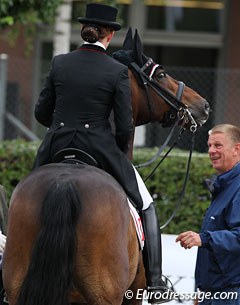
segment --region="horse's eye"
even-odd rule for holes
[[[161,80],[161,79],[166,77],[166,73],[164,72],[159,73],[157,76],[156,75],[157,79]]]

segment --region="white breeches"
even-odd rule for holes
[[[135,173],[139,190],[140,194],[142,198],[143,203],[143,207],[142,210],[144,210],[148,208],[153,201],[153,199],[148,190],[140,175],[137,170],[136,170],[134,166],[133,166]]]

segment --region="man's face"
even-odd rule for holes
[[[228,135],[227,135],[223,133],[217,132],[210,135],[209,134],[208,143],[208,149],[209,157],[213,167],[214,168],[216,169],[218,173],[223,173],[231,169],[239,160],[239,144],[234,144],[233,142]]]

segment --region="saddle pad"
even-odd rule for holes
[[[128,198],[128,203],[130,208],[130,212],[134,222],[136,231],[138,238],[141,250],[143,250],[145,237],[144,234],[143,228],[142,226],[142,222],[140,217],[137,211]]]

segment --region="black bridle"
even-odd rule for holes
[[[154,90],[170,107],[168,114],[165,118],[164,126],[169,126],[173,124],[173,127],[165,141],[156,154],[148,161],[144,163],[134,166],[137,168],[144,167],[149,165],[153,163],[161,154],[165,148],[168,144],[174,133],[175,128],[179,125],[181,121],[183,122],[177,137],[172,146],[170,147],[162,158],[147,177],[144,182],[149,179],[167,156],[175,145],[176,145],[177,141],[184,130],[184,124],[190,123],[190,130],[193,134],[192,139],[192,145],[189,154],[187,165],[186,173],[183,184],[177,203],[175,204],[175,208],[172,214],[169,218],[161,227],[161,229],[165,228],[171,221],[175,216],[180,206],[182,200],[185,193],[187,181],[189,177],[191,159],[194,146],[194,135],[198,127],[196,122],[188,108],[188,106],[181,101],[185,86],[183,82],[179,81],[176,96],[174,95],[159,84],[153,77],[156,70],[159,65],[154,63],[150,57],[141,69],[134,61],[130,64],[129,68],[134,70],[137,74],[141,80],[146,92],[148,104],[149,112],[149,122],[151,122],[152,116],[152,110],[151,103],[148,91],[148,87]],[[145,71],[150,67],[151,67],[149,76]]]
[[[140,68],[134,61],[130,64],[129,68],[135,71],[140,79],[145,89],[147,97],[148,102],[149,114],[149,123],[152,117],[152,112],[151,101],[148,92],[148,88],[150,88],[159,96],[170,106],[170,110],[167,114],[163,123],[164,127],[171,126],[176,120],[183,121],[183,125],[190,122],[191,126],[190,127],[190,131],[194,133],[197,129],[197,124],[191,113],[188,108],[188,106],[184,104],[181,100],[185,86],[184,82],[178,81],[178,88],[176,96],[159,84],[153,77],[156,70],[159,65],[154,63],[150,57],[145,64]],[[151,67],[150,73],[148,75],[145,71]]]
[[[156,70],[159,66],[158,64],[154,63],[152,59],[148,58],[145,64],[140,68],[135,62],[131,62],[129,68],[133,70],[141,81],[141,83],[145,90],[147,98],[149,113],[149,120],[141,123],[145,123],[152,122],[152,112],[151,100],[149,95],[148,88],[153,89],[155,93],[161,97],[170,107],[170,109],[165,115],[164,122],[162,122],[163,127],[168,127],[173,125],[172,129],[169,134],[165,141],[158,151],[151,159],[144,163],[135,166],[136,168],[145,167],[151,164],[159,157],[170,141],[176,129],[180,124],[182,122],[180,131],[179,131],[177,139],[179,139],[184,130],[185,130],[184,125],[190,122],[190,131],[194,134],[196,131],[198,126],[187,106],[181,101],[185,86],[184,82],[178,81],[178,88],[176,96],[159,84],[153,77]],[[170,150],[177,144],[175,140]],[[164,159],[167,155],[162,158]]]

